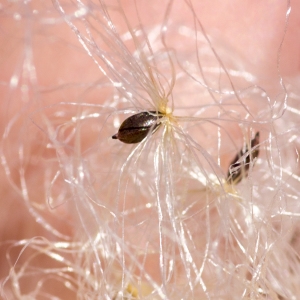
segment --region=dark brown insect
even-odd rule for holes
[[[227,182],[229,182],[232,184],[236,184],[240,182],[248,173],[249,172],[250,162],[257,158],[259,154],[259,147],[253,148],[259,144],[259,132],[257,132],[255,136],[251,141],[250,146],[251,148],[249,152],[248,146],[247,144],[244,150],[242,149],[236,156],[230,164],[227,176]],[[248,153],[241,162],[238,162],[241,157],[247,153],[248,151]]]
[[[142,112],[131,116],[124,121],[119,128],[118,133],[112,136],[113,139],[118,139],[124,143],[131,144],[138,143],[142,141],[150,132],[153,133],[159,128],[160,124],[159,119],[163,117],[162,113],[154,111],[150,111],[148,112]]]

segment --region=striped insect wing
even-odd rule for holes
[[[160,124],[161,123],[157,120],[163,116],[162,114],[155,111],[151,111],[147,112],[142,112],[134,115],[126,119],[121,125],[119,129],[118,133],[111,137],[114,139],[118,139],[124,143],[130,144],[139,143],[151,132],[151,133],[155,132]]]

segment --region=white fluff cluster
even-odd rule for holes
[[[22,45],[19,55],[9,79],[2,82],[7,89],[8,112],[1,144],[1,161],[11,185],[21,196],[37,226],[44,228],[42,234],[11,243],[5,254],[11,269],[1,282],[1,294],[4,299],[170,299],[300,299],[299,231],[300,201],[298,155],[299,139],[299,92],[295,87],[298,79],[283,78],[281,71],[281,57],[290,14],[290,2],[282,13],[287,16],[281,27],[282,35],[274,63],[277,67],[268,80],[255,73],[245,57],[216,32],[204,26],[200,6],[188,1],[89,1],[52,0],[43,2],[17,1],[2,9],[17,24],[22,24],[21,34],[16,38]],[[144,111],[155,111],[163,114],[158,130],[137,144],[126,144],[111,138],[126,118]],[[237,183],[228,180],[230,171],[240,172],[241,181]],[[251,148],[251,142],[259,132],[259,143]],[[259,156],[251,155],[257,149]]]

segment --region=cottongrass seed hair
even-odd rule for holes
[[[0,292],[3,299],[141,299],[145,300],[220,299],[300,299],[299,224],[300,209],[299,172],[299,74],[297,32],[300,8],[296,1],[256,2],[243,0],[215,1],[168,0],[164,1],[78,0],[27,1],[20,0],[1,4],[1,91],[2,135],[0,151],[2,168],[2,227]]]

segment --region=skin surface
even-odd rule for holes
[[[0,262],[0,278],[7,276],[9,271],[6,254],[11,241],[17,241],[38,236],[51,240],[61,240],[37,222],[29,212],[29,202],[43,206],[52,205],[47,198],[56,167],[49,168],[49,163],[58,164],[55,148],[47,148],[50,134],[46,125],[48,119],[55,123],[56,104],[61,103],[84,103],[101,104],[113,93],[111,88],[103,88],[100,95],[96,88],[86,92],[91,84],[104,77],[97,66],[79,43],[76,36],[61,19],[52,1],[33,1],[27,5],[20,3],[4,3],[1,8],[0,37],[0,98],[0,130],[2,138],[1,153],[6,159],[0,167],[1,184],[0,189],[0,231],[1,235]],[[287,85],[294,86],[300,73],[300,1],[291,1],[292,9],[286,33],[284,34],[287,5],[286,1],[277,1],[265,0],[260,3],[249,0],[238,0],[216,1],[202,0],[193,2],[193,8],[207,33],[213,41],[214,48],[221,50],[218,55],[226,62],[228,69],[235,63],[244,70],[255,75],[257,84],[264,87],[268,94],[275,97],[282,91],[278,75],[278,71]],[[57,231],[72,238],[77,238],[75,210],[68,199],[73,195],[67,194],[54,204],[55,214],[49,209],[44,209],[42,214]],[[87,155],[92,148],[103,144],[99,140],[99,126],[95,120],[81,127],[80,138],[72,137],[72,142],[80,152],[71,155],[76,158]],[[161,1],[153,1],[150,14],[148,5],[138,4],[138,10],[144,28],[163,23],[167,4],[162,10]],[[228,124],[224,127],[231,131],[232,138],[239,141],[234,149],[232,148],[222,156],[221,168],[226,175],[228,166],[242,145],[243,138],[236,124]],[[178,24],[190,24],[190,13],[185,4],[175,0],[169,28],[177,28]],[[134,29],[139,24],[134,1],[121,1],[124,11]],[[190,45],[179,42],[176,31],[168,36],[168,43],[173,47],[177,46],[178,53],[184,53]],[[154,278],[158,276],[157,256],[148,257],[144,266]],[[140,239],[140,246],[147,244],[147,239],[132,225],[127,232],[134,242]],[[112,10],[111,15],[119,34],[128,30],[123,19],[118,18],[118,14]],[[67,120],[77,113],[76,108],[69,106],[57,110],[66,112],[62,120]],[[64,185],[63,180],[58,180],[59,184],[50,191],[57,196]],[[64,288],[56,292],[64,299],[74,295]],[[193,106],[196,98],[186,99],[173,102]],[[60,140],[65,141],[72,130],[66,127]],[[132,192],[131,202],[125,204],[131,207],[136,207],[135,192]],[[11,252],[11,261],[16,262],[20,248]],[[213,146],[209,139],[204,139],[202,146],[208,149]],[[106,167],[112,163],[112,155],[102,159]],[[36,264],[47,265],[51,260],[41,258]],[[126,45],[132,53],[135,48],[130,40]],[[175,90],[183,89],[181,81],[177,80]],[[26,66],[26,62],[35,67],[30,74]],[[258,111],[259,102],[253,102],[253,111]],[[103,131],[111,138],[115,131],[111,126],[112,131]],[[35,284],[29,280],[27,285],[28,291]],[[57,285],[55,281],[49,283],[48,290]],[[99,36],[97,43],[101,46],[106,47]],[[242,86],[236,77],[233,81],[238,87]],[[20,79],[16,84],[13,79],[15,75]],[[280,61],[278,70],[278,53],[280,48]],[[267,134],[263,132],[261,140],[266,139]],[[27,253],[20,259],[26,261]],[[22,182],[19,178],[26,178],[26,183]],[[28,195],[24,195],[24,190],[28,191]],[[40,13],[34,14],[34,9]],[[49,22],[39,22],[43,19]],[[284,35],[284,41],[280,47]],[[94,160],[99,162],[100,158]]]

